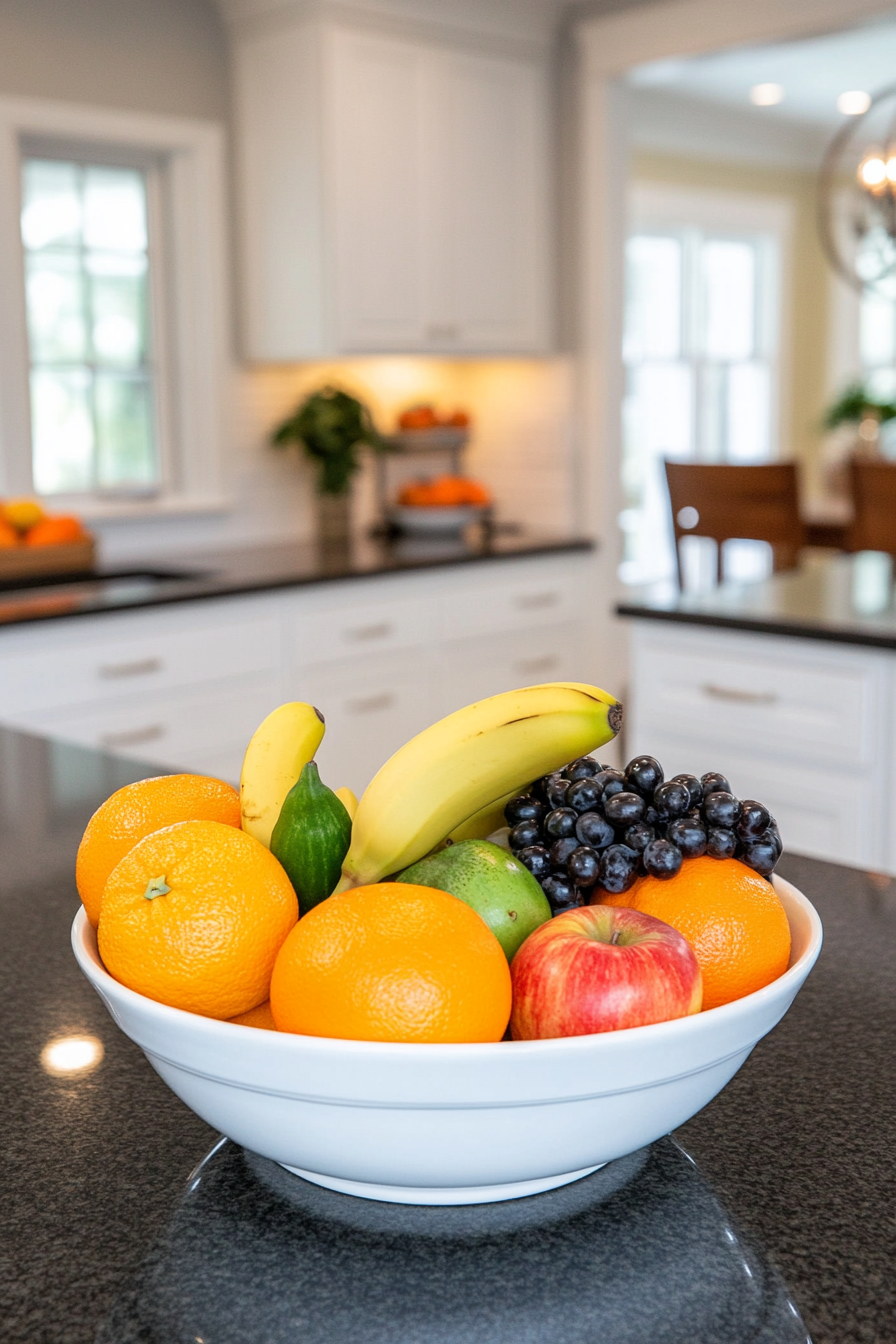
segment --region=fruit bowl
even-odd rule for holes
[[[431,506],[423,507],[396,504],[390,509],[389,516],[393,525],[403,532],[421,534],[458,533],[471,523],[480,519],[488,514],[490,506],[484,505]]]
[[[411,1204],[466,1204],[511,1199],[561,1186],[658,1139],[700,1111],[730,1080],[758,1041],[780,1021],[820,954],[822,925],[809,900],[777,875],[772,879],[787,913],[793,941],[789,970],[772,984],[731,1004],[689,1017],[638,1028],[563,1039],[469,1045],[411,1045],[329,1039],[277,1033],[205,1018],[159,1004],[122,986],[106,972],[98,955],[95,932],[81,909],[71,934],[76,958],[122,1031],[139,1045],[162,1078],[195,1113],[232,1140],[321,1186],[372,1199]]]

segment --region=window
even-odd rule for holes
[[[73,508],[91,518],[218,510],[227,505],[220,492],[229,356],[222,131],[212,123],[0,97],[0,493],[46,495],[55,509]]]
[[[774,458],[777,448],[777,402],[781,250],[781,212],[765,220],[736,200],[647,189],[635,196],[634,224],[626,248],[626,298],[623,352],[626,374],[622,461],[624,556],[620,572],[623,582],[648,582],[673,573],[674,556],[663,467],[663,459],[751,463]]]
[[[155,375],[151,360],[152,328],[147,173],[136,169],[28,157],[23,164],[21,232],[25,256],[25,289],[30,358],[30,396],[33,481],[40,495],[156,490],[162,483],[158,444]]]

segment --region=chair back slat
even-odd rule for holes
[[[849,551],[874,550],[896,555],[896,462],[867,460],[854,458],[849,463],[854,515],[846,534],[845,549]]]
[[[681,578],[680,542],[686,536],[709,537],[718,544],[718,575],[721,580],[723,542],[733,539],[764,540],[772,546],[775,570],[795,567],[800,548],[806,544],[805,528],[800,516],[797,468],[793,462],[743,466],[739,465],[697,464],[665,461],[665,468],[672,514],[679,582]],[[679,516],[684,508],[695,509],[699,520],[690,528],[680,526]]]

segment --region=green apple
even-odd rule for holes
[[[499,941],[509,962],[529,934],[551,918],[550,906],[538,882],[526,868],[504,848],[483,839],[466,839],[453,844],[419,861],[401,873],[396,880],[400,882],[429,886],[449,893],[464,901],[482,917]]]

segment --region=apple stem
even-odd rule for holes
[[[617,945],[619,940],[620,934],[620,930],[616,929],[613,933],[610,941],[613,946]]]

